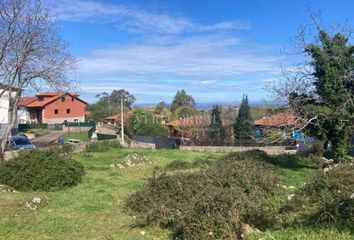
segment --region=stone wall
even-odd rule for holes
[[[65,127],[67,126],[63,125],[63,131],[66,132],[70,133],[71,132],[75,133],[78,132],[87,132],[93,127],[78,127],[74,126],[76,127],[71,126]]]
[[[274,146],[256,147],[252,147],[232,146],[180,146],[179,150],[192,151],[215,152],[242,152],[256,149],[259,150],[265,151],[266,153],[270,155],[287,154],[296,154],[298,150],[284,146]]]
[[[151,143],[140,142],[132,140],[130,143],[129,147],[132,148],[136,148],[151,149],[156,149],[156,148],[155,144]]]
[[[138,148],[151,149],[155,149],[155,144],[139,142],[135,141],[131,141],[129,145],[126,144],[125,147],[132,148]],[[91,141],[89,142],[72,144],[71,146],[73,147],[73,152],[76,153],[84,152],[87,144],[94,143]],[[6,151],[4,157],[6,162],[12,159],[17,157],[20,151],[27,151],[25,150],[18,150],[14,151]],[[55,147],[59,147],[57,146],[52,146],[48,147],[38,148],[36,149],[42,150],[46,150]],[[120,143],[119,139],[115,139],[111,140],[105,140],[105,142],[112,142],[116,141],[119,143]]]

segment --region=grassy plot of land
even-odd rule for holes
[[[0,239],[125,239],[170,239],[169,231],[161,229],[156,226],[142,227],[135,225],[137,216],[131,216],[123,210],[124,202],[128,195],[136,191],[158,167],[164,167],[175,160],[182,160],[192,163],[206,158],[211,159],[224,155],[219,153],[209,154],[211,153],[186,152],[174,150],[148,150],[126,149],[112,149],[103,153],[82,153],[74,157],[84,165],[86,173],[82,183],[72,188],[55,192],[0,192]],[[257,235],[254,239],[304,239],[353,239],[349,232],[341,232],[335,229],[315,229],[302,227],[295,229],[288,229],[269,231]],[[286,201],[288,195],[305,182],[314,169],[308,168],[289,162],[272,162],[283,171],[286,190],[276,201]],[[144,164],[127,167],[124,163],[127,156],[134,153],[144,157]],[[26,202],[32,201],[33,197],[40,197],[42,201],[37,211],[26,207]],[[122,168],[112,166],[120,166],[119,162],[126,167]]]
[[[131,193],[144,183],[145,178],[151,174],[156,166],[163,166],[174,160],[181,159],[187,159],[191,161],[201,158],[207,154],[166,150],[146,150],[112,149],[105,153],[84,153],[75,157],[79,161],[85,166],[86,173],[81,184],[75,187],[57,192],[28,192],[24,193],[0,192],[0,239],[129,239],[168,239],[168,232],[154,228],[146,228],[142,229],[132,227],[134,220],[133,216],[125,214],[122,208],[124,199]],[[121,161],[128,155],[136,152],[142,156],[148,157],[152,163],[139,166],[120,169],[112,169],[111,165]],[[26,207],[26,202],[31,200],[34,196],[40,197],[42,202],[38,210],[32,210]]]
[[[85,142],[89,141],[88,132],[84,131],[85,132],[76,132],[68,133],[64,136],[64,140],[67,141],[71,139],[77,139],[83,141],[81,142]]]

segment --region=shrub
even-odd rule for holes
[[[191,168],[191,163],[183,160],[175,160],[173,161],[166,166],[166,170],[183,170]]]
[[[80,182],[82,177],[84,174],[84,169],[82,165],[68,156],[60,155],[57,151],[53,150],[42,151],[36,150],[32,150],[30,151],[22,152],[17,158],[13,160],[0,165],[0,182],[21,191],[28,191],[32,190],[35,191],[54,191],[73,186]]]
[[[296,221],[320,224],[331,224],[354,225],[354,166],[344,164],[327,172],[320,170],[308,183],[295,193],[295,197],[280,209],[286,219],[290,215],[296,215]]]
[[[121,148],[121,145],[116,141],[100,141],[98,142],[93,142],[86,145],[85,151],[88,152],[105,152],[109,150],[111,148]]]
[[[147,224],[156,223],[161,226],[171,228],[175,239],[235,239],[240,223],[246,222],[262,229],[275,223],[275,212],[269,201],[276,190],[275,186],[280,180],[280,176],[274,167],[259,160],[265,153],[258,151],[252,151],[247,153],[232,154],[218,161],[208,168],[193,172],[179,172],[172,174],[165,172],[152,176],[142,188],[128,198],[126,204],[127,209],[137,213],[141,222]],[[174,166],[184,166],[185,162],[179,161]]]
[[[317,157],[320,158],[323,156],[324,150],[324,145],[322,141],[321,141],[318,140],[314,142],[313,145],[314,152]]]
[[[191,162],[186,161],[182,160],[175,160],[168,164],[165,168],[165,169],[169,171],[178,170],[184,170],[192,168],[205,168],[211,165],[215,162],[215,158],[212,156],[208,156],[205,158],[196,159],[195,161]]]

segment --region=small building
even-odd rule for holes
[[[256,139],[263,139],[268,131],[268,135],[269,141],[275,142],[287,140],[293,143],[298,142],[302,142],[300,143],[306,144],[306,148],[313,143],[314,139],[313,137],[309,137],[305,135],[300,131],[296,130],[296,125],[298,124],[298,120],[295,115],[291,112],[283,112],[285,113],[280,113],[269,116],[264,117],[260,119],[253,121],[256,129]]]
[[[184,141],[193,141],[197,143],[204,144],[208,138],[208,131],[210,130],[210,126],[212,121],[210,114],[202,114],[200,115],[196,115],[185,118],[181,118],[177,120],[165,123],[169,130],[169,138],[178,139]],[[233,122],[227,119],[222,119],[222,123],[226,133],[226,138],[222,140],[224,140],[224,144],[227,145],[232,144],[233,140],[233,132],[232,130]]]
[[[56,124],[60,124],[64,122],[85,122],[85,110],[87,103],[79,98],[78,94],[69,92],[46,92],[44,93],[40,93],[33,97],[22,97],[18,104],[18,114],[19,122],[26,123],[39,123]]]
[[[105,118],[105,120],[109,123],[107,124],[116,125],[120,125],[121,118],[121,114],[119,113],[120,114],[113,115]],[[123,113],[124,122],[125,121],[134,114],[134,111],[132,110],[128,111]]]

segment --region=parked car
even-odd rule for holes
[[[21,136],[13,136],[15,137],[11,137],[7,144],[7,150],[16,150],[31,149],[35,148],[35,147],[27,137]]]

